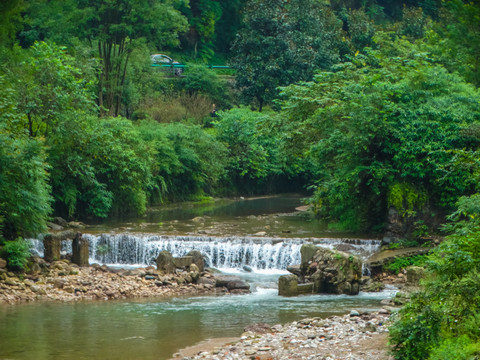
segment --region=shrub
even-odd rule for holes
[[[427,255],[414,255],[416,256],[406,257],[398,257],[393,261],[384,266],[384,269],[393,273],[397,274],[403,269],[409,266],[422,266],[424,265],[426,260],[427,260]]]
[[[413,296],[411,301],[399,313],[399,317],[390,329],[390,340],[392,344],[395,358],[404,360],[425,359],[474,359],[480,354],[480,331],[478,325],[480,318],[480,311],[478,305],[480,301],[480,223],[477,210],[480,204],[480,197],[475,195],[468,198],[462,198],[457,203],[458,209],[450,218],[457,223],[447,228],[455,231],[436,248],[426,262],[427,268],[427,276],[423,283],[425,287],[422,291]]]
[[[3,248],[3,252],[6,259],[8,268],[12,270],[24,270],[28,262],[30,255],[30,244],[22,238],[18,238],[13,241],[7,241]]]

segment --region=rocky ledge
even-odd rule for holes
[[[173,274],[167,274],[152,267],[134,269],[134,270],[115,269],[102,265],[94,264],[88,267],[80,267],[66,259],[49,263],[37,257],[34,262],[36,270],[28,274],[16,274],[0,268],[0,303],[13,303],[39,301],[55,301],[68,302],[82,300],[99,300],[122,299],[146,297],[165,297],[185,295],[212,294],[222,294],[244,292],[248,292],[248,285],[240,281],[232,283],[234,279],[224,284],[223,278],[218,280],[208,269],[202,272],[194,271],[177,271]]]
[[[250,359],[254,360],[281,359],[312,359],[335,360],[339,359],[372,360],[385,360],[392,359],[388,353],[387,341],[388,331],[387,325],[390,317],[388,310],[381,310],[377,313],[361,314],[353,310],[349,315],[341,316],[333,316],[326,319],[316,318],[305,319],[285,325],[275,325],[271,327],[264,324],[259,324],[245,329],[246,331],[239,340],[230,343],[207,351],[201,351],[194,354],[189,354],[187,349],[176,354],[173,359],[188,360],[195,360],[202,359],[219,360]]]

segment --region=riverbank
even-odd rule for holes
[[[363,360],[389,360],[394,359],[389,355],[388,340],[388,326],[390,319],[390,311],[382,309],[378,312],[367,314],[360,314],[352,309],[351,315],[339,316],[332,316],[325,319],[317,318],[305,319],[287,324],[270,326],[263,324],[258,324],[247,328],[240,338],[218,346],[220,339],[214,339],[180,351],[170,360],[219,360],[248,359],[259,360],[304,359],[344,360],[348,359]]]
[[[56,261],[49,264],[37,257],[35,263],[38,270],[29,274],[16,274],[6,271],[0,272],[0,303],[12,304],[25,302],[42,301],[70,302],[84,300],[101,300],[158,297],[189,296],[220,293],[218,294],[229,293],[225,287],[215,287],[212,274],[208,272],[201,273],[204,280],[193,284],[192,275],[188,272],[172,275],[164,275],[153,267],[141,268],[130,270],[110,268],[96,264],[88,267],[81,267],[66,260]]]

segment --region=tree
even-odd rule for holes
[[[218,0],[189,0],[189,6],[183,6],[183,13],[186,14],[190,28],[188,32],[184,35],[185,41],[193,51],[193,58],[205,61],[211,60],[214,54],[215,31],[216,25],[222,14],[222,9]]]
[[[46,228],[46,222],[51,211],[48,178],[46,158],[42,140],[31,137],[16,125],[20,122],[21,114],[16,108],[15,93],[2,76],[0,79],[0,238],[14,239],[18,236],[36,235]]]
[[[75,59],[66,54],[65,49],[56,45],[40,42],[33,45],[31,49],[31,55],[20,66],[16,65],[7,74],[15,84],[18,104],[17,110],[23,114],[22,124],[28,131],[30,136],[45,136],[54,131],[59,122],[66,116],[73,112],[82,113],[96,113],[96,108],[92,94],[92,83],[82,77],[82,73],[75,65]]]
[[[153,44],[157,47],[178,44],[178,33],[186,29],[186,20],[175,7],[183,1],[179,0],[142,0],[138,1],[130,0],[84,0],[79,2],[78,7],[81,24],[80,38],[88,41],[92,48],[96,48],[98,56],[101,60],[98,82],[98,99],[101,112],[117,117],[120,113],[120,108],[130,55],[135,41],[142,38],[146,38],[148,42]]]
[[[265,102],[273,100],[277,95],[277,87],[287,85],[297,81],[310,79],[315,69],[320,68],[326,69],[338,61],[338,46],[341,34],[340,23],[329,9],[320,5],[316,0],[295,0],[291,1],[273,0],[264,1],[250,0],[246,5],[244,17],[244,28],[240,30],[232,49],[234,54],[231,61],[237,72],[236,82],[246,101],[256,100],[261,111]]]
[[[0,43],[3,46],[12,46],[15,42],[15,36],[16,32],[20,30],[22,22],[21,19],[21,13],[24,9],[24,0],[5,0],[0,3]]]
[[[333,71],[319,73],[312,82],[291,86],[283,90],[285,121],[283,131],[290,136],[287,148],[304,147],[299,152],[307,155],[311,163],[315,182],[315,194],[312,201],[317,207],[319,215],[332,221],[339,221],[348,227],[370,230],[382,224],[390,206],[395,206],[406,219],[429,209],[449,211],[460,195],[468,195],[477,188],[468,179],[470,170],[460,168],[450,171],[445,170],[453,161],[451,151],[461,149],[475,149],[479,141],[468,134],[467,128],[479,123],[480,98],[478,91],[466,83],[457,75],[448,73],[446,69],[438,65],[415,45],[406,40],[398,39],[390,43],[390,35],[379,33],[376,38],[379,50],[370,50],[367,56],[357,55],[351,62],[334,67]]]
[[[178,34],[186,29],[187,22],[178,9],[184,0],[59,0],[27,0],[25,19],[27,26],[20,36],[25,46],[30,46],[34,41],[45,40],[71,46],[70,50],[74,52],[74,46],[79,48],[79,43],[87,43],[91,50],[89,59],[95,56],[99,59],[96,72],[98,76],[97,91],[98,104],[102,115],[118,116],[120,114],[130,57],[133,50],[137,46],[137,42],[146,43],[153,49],[159,49],[168,46],[179,45]],[[144,53],[145,58],[149,55]]]
[[[227,177],[234,189],[240,192],[254,192],[265,189],[261,186],[268,180],[274,176],[282,173],[282,168],[278,153],[278,149],[279,145],[277,139],[265,130],[268,126],[270,118],[269,114],[261,114],[242,108],[228,111],[221,114],[220,119],[215,125],[217,132],[217,138],[224,143],[228,150],[228,162],[226,166]]]
[[[480,4],[474,1],[450,0],[445,2],[446,10],[442,14],[441,20],[436,27],[437,32],[436,36],[432,36],[431,41],[432,45],[437,47],[437,54],[441,56],[442,62],[452,71],[457,71],[464,76],[466,80],[474,84],[478,87],[480,83]]]

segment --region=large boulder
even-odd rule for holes
[[[300,267],[302,271],[305,271],[309,265],[312,261],[319,248],[313,244],[303,244],[300,250],[301,256],[301,263]]]
[[[294,274],[280,277],[279,282],[279,295],[292,296],[300,294],[315,293],[323,293],[346,294],[353,295],[358,294],[362,275],[362,264],[359,258],[353,255],[316,246],[312,244],[304,244],[301,249],[301,263],[299,267],[294,266],[288,269]]]
[[[47,262],[51,262],[59,260],[61,255],[61,240],[51,234],[46,234],[43,241],[44,245],[44,258]]]
[[[239,277],[235,276],[227,275],[221,275],[219,276],[214,276],[216,288],[217,287],[225,287],[230,291],[248,291],[250,288],[249,284],[247,283]]]
[[[280,276],[278,283],[278,294],[281,296],[296,296],[299,294],[298,289],[298,278],[297,276],[293,274],[288,274],[290,275],[286,275]]]
[[[81,233],[79,231],[72,243],[72,262],[82,267],[85,267],[89,265],[89,245],[87,240],[83,238]]]
[[[195,264],[198,268],[199,272],[203,272],[205,267],[205,261],[203,256],[201,252],[197,250],[191,250],[188,254],[187,252],[187,256],[190,256],[192,259],[193,264]]]
[[[304,277],[314,283],[315,292],[326,293],[345,294],[354,295],[358,294],[362,275],[362,264],[359,258],[353,255],[338,251],[318,247],[316,252],[312,259],[312,263],[308,268]]]
[[[184,269],[184,270],[190,267],[190,266],[193,262],[193,260],[191,256],[182,256],[184,257],[179,257],[173,258],[173,262],[176,268],[180,269]]]
[[[167,274],[173,274],[175,271],[175,267],[173,255],[168,251],[164,250],[165,251],[160,252],[156,260],[157,268],[158,270],[163,272]]]

